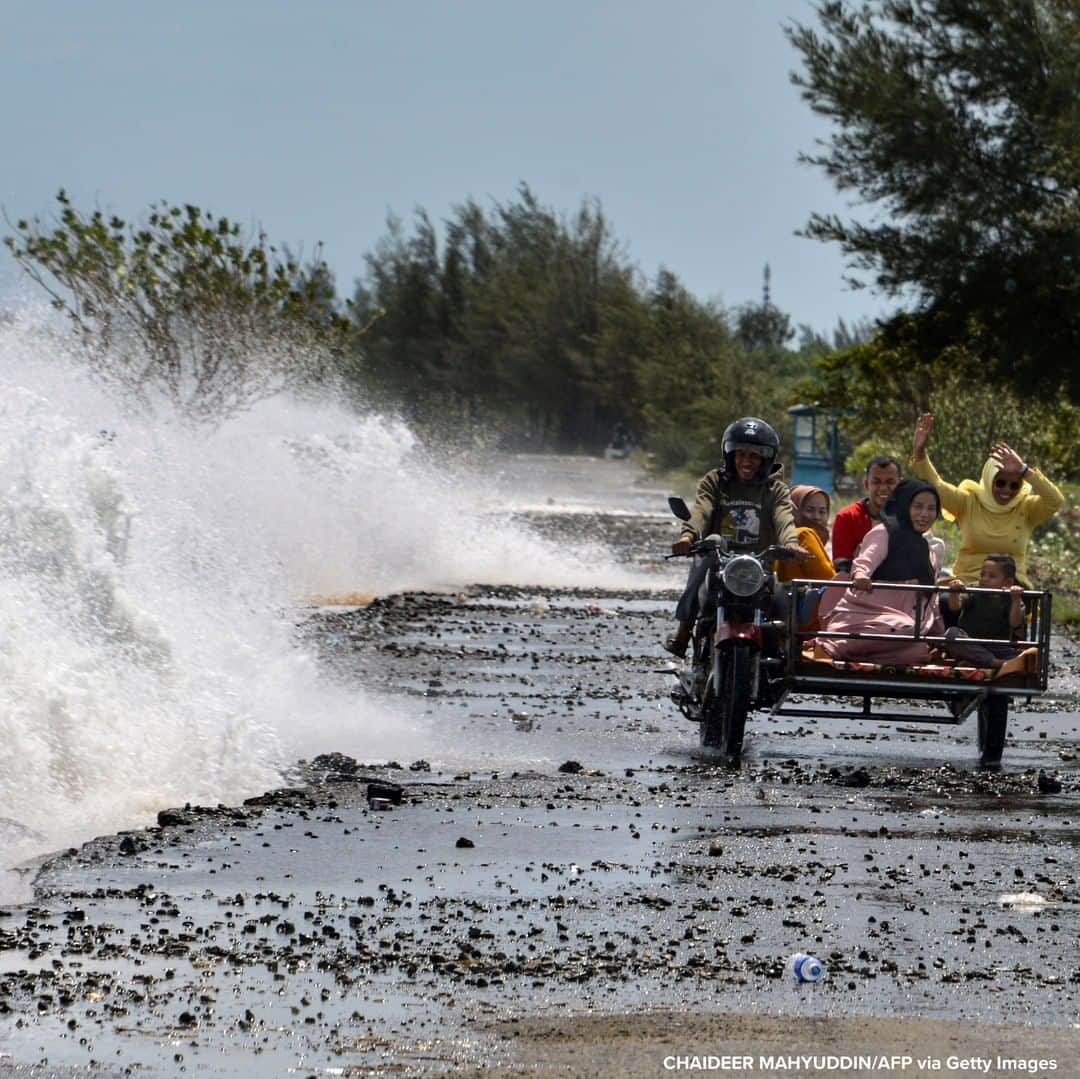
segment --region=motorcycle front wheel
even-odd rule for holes
[[[746,719],[752,704],[752,669],[753,659],[749,646],[738,644],[721,652],[714,666],[714,674],[704,706],[700,731],[700,740],[703,747],[720,750],[729,757],[736,758],[740,756],[743,745]]]

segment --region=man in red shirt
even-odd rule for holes
[[[837,513],[832,526],[832,561],[838,573],[850,572],[853,558],[862,540],[874,525],[879,524],[882,510],[889,496],[900,482],[901,472],[899,462],[893,456],[879,455],[871,458],[867,466],[863,483],[866,497],[848,506]]]

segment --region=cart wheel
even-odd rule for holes
[[[1009,700],[1004,696],[990,696],[980,705],[978,713],[978,742],[981,764],[992,764],[1000,762],[1005,744],[1008,720]]]

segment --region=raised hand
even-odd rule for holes
[[[913,438],[913,459],[920,460],[926,455],[926,449],[934,424],[933,414],[929,412],[924,412],[919,417],[916,423]]]
[[[990,449],[990,457],[998,463],[1002,471],[1019,474],[1023,472],[1027,466],[1016,452],[1006,442],[998,442]]]

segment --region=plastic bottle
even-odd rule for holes
[[[786,966],[786,970],[790,978],[799,984],[821,981],[825,974],[825,969],[820,960],[813,956],[805,953],[797,953],[789,957]]]

